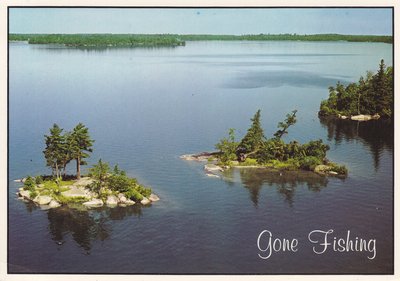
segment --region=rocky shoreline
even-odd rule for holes
[[[209,162],[204,165],[204,171],[207,176],[212,177],[221,178],[221,173],[228,169],[232,168],[243,169],[247,168],[252,169],[256,169],[277,170],[268,166],[258,165],[244,165],[236,161],[231,161],[231,166],[219,166],[215,158],[214,158],[217,152],[202,152],[197,154],[186,154],[179,157],[182,159],[188,161]],[[340,177],[344,176],[332,170],[332,166],[321,164],[315,167],[313,171],[315,173],[322,176],[329,176]]]
[[[105,206],[113,208],[117,206],[124,207],[133,205],[139,203],[142,205],[147,205],[160,200],[158,196],[152,193],[147,197],[143,197],[143,199],[138,202],[131,200],[121,193],[116,194],[109,190],[103,191],[108,195],[103,198],[97,198],[99,197],[96,193],[91,191],[88,187],[94,180],[88,177],[84,177],[76,181],[71,185],[62,187],[67,190],[60,193],[63,197],[72,201],[78,198],[82,205],[88,208],[93,208]],[[64,204],[49,194],[41,194],[41,190],[44,186],[43,184],[39,184],[35,189],[35,196],[32,196],[32,192],[23,188],[25,187],[20,187],[17,194],[20,199],[32,202],[40,206],[44,206],[48,208],[56,208],[61,206]],[[19,179],[13,181],[24,183],[26,179]]]
[[[380,115],[379,114],[369,115],[360,114],[358,115],[352,115],[348,116],[339,114],[338,115],[337,117],[340,119],[347,120],[345,119],[356,121],[365,121],[376,120],[380,119]]]

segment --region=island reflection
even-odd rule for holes
[[[284,201],[288,203],[291,208],[293,206],[296,189],[300,186],[307,186],[308,190],[314,192],[318,192],[328,184],[328,178],[312,172],[304,171],[277,171],[264,169],[241,168],[237,169],[228,169],[223,174],[223,179],[230,184],[236,181],[240,181],[246,189],[248,189],[250,195],[250,199],[256,208],[259,203],[259,193],[263,186],[275,187],[278,193],[282,195]],[[236,179],[238,175],[240,179]]]
[[[111,208],[107,207],[97,208],[88,210],[81,206],[77,205],[78,206],[64,206],[57,208],[46,210],[49,223],[48,228],[52,240],[58,245],[62,247],[70,235],[72,238],[83,250],[86,255],[90,255],[93,241],[103,241],[111,238],[112,230],[110,222],[117,220],[122,220],[130,216],[139,217],[142,215],[142,210],[143,206],[132,206]],[[31,202],[25,202],[26,207],[29,212],[41,208]]]
[[[371,152],[376,170],[379,168],[380,160],[382,152],[386,149],[393,152],[394,142],[394,132],[393,123],[391,119],[383,120],[373,120],[365,122],[361,122],[337,119],[335,118],[320,118],[320,122],[323,127],[327,129],[328,139],[330,141],[334,140],[335,144],[339,144],[343,141],[349,142],[353,140],[361,140],[368,148]]]

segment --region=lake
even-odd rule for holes
[[[185,47],[155,48],[75,49],[49,45],[29,45],[23,42],[9,43],[9,105],[8,268],[10,273],[223,273],[227,274],[332,273],[393,273],[393,160],[394,136],[391,122],[381,120],[362,123],[339,120],[320,120],[317,115],[320,102],[328,97],[328,87],[337,84],[355,82],[369,70],[375,73],[382,58],[387,65],[392,65],[392,45],[381,43],[315,42],[289,42],[206,41],[187,43]],[[55,122],[66,130],[70,130],[79,122],[85,123],[94,141],[94,151],[88,161],[90,165],[101,159],[119,167],[152,189],[162,199],[148,207],[102,208],[88,211],[66,206],[57,209],[45,210],[17,199],[16,192],[20,185],[12,180],[30,175],[50,173],[43,156],[44,136]],[[328,159],[347,166],[350,175],[345,179],[320,177],[312,173],[269,173],[253,169],[226,171],[224,178],[209,178],[204,172],[203,163],[183,161],[179,155],[214,150],[214,145],[234,127],[237,137],[242,138],[250,124],[250,119],[259,108],[265,135],[271,137],[288,112],[297,109],[298,122],[289,129],[286,141],[295,139],[302,143],[314,139],[321,139],[330,146]],[[350,239],[376,239],[376,256],[371,260],[372,253],[364,251],[334,251],[331,247],[321,254],[316,254],[312,247],[323,247],[309,242],[308,235],[313,230],[327,231],[331,229],[335,232],[329,237],[345,238],[350,230]],[[257,239],[263,230],[271,231],[273,238],[298,239],[297,252],[274,252],[269,259],[261,259]],[[75,172],[72,162],[68,172]]]

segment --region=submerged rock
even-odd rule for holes
[[[223,169],[222,167],[221,169],[221,167],[214,164],[206,164],[204,167],[205,170],[210,172],[221,171],[222,173]]]
[[[85,202],[83,204],[84,206],[91,207],[99,207],[103,206],[104,203],[103,202],[101,199],[92,199],[91,201]]]
[[[155,202],[160,200],[160,198],[156,195],[152,193],[149,197],[148,199],[152,202]]]

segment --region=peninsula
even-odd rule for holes
[[[52,169],[52,175],[38,176],[28,176],[20,181],[24,184],[19,189],[18,196],[23,199],[31,201],[46,208],[57,208],[63,204],[80,203],[89,208],[98,207],[105,205],[111,207],[120,206],[125,207],[140,202],[143,206],[159,200],[158,196],[152,193],[151,188],[145,187],[137,182],[135,178],[128,177],[125,172],[116,165],[111,169],[109,164],[100,160],[89,169],[88,175],[82,177],[80,166],[86,164],[85,160],[92,151],[92,147],[94,140],[90,138],[87,127],[80,122],[71,132],[63,133],[63,130],[55,123],[50,130],[50,134],[45,136],[45,140],[46,146],[43,152],[48,166]],[[66,168],[67,164],[74,160],[76,161],[76,176],[66,175]]]
[[[188,34],[184,35],[174,34],[21,34],[13,33],[8,36],[8,41],[26,41],[30,44],[59,44],[71,47],[78,47],[85,48],[98,47],[102,48],[107,47],[168,47],[185,46],[186,41],[336,41],[359,42],[379,42],[393,44],[393,36],[361,35],[325,34],[306,34],[302,35],[298,34],[259,34],[237,35],[222,35],[200,34]]]
[[[252,124],[241,141],[237,142],[235,139],[235,129],[229,129],[228,137],[223,138],[215,146],[218,151],[209,153],[205,152],[198,154],[194,154],[182,155],[181,158],[186,160],[205,161],[210,162],[205,166],[206,174],[210,176],[218,176],[216,172],[220,172],[232,167],[243,168],[265,168],[275,170],[299,170],[312,171],[321,175],[327,175],[341,177],[345,177],[348,172],[346,167],[329,161],[326,157],[326,153],[329,149],[329,146],[323,143],[321,139],[311,141],[302,145],[296,141],[285,143],[282,137],[288,133],[288,128],[297,122],[296,117],[297,109],[286,115],[286,119],[278,124],[278,129],[271,138],[265,138],[261,123],[261,112],[259,109],[251,120]]]
[[[374,74],[371,72],[367,72],[366,76],[360,78],[358,83],[351,83],[346,86],[338,82],[335,87],[329,87],[329,98],[321,102],[320,107],[319,116],[331,116],[342,119],[346,119],[360,121],[366,121],[374,119],[385,118],[392,118],[394,109],[393,80],[393,67],[386,67],[383,58],[380,63],[378,71]]]

